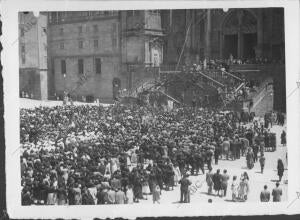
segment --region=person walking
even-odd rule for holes
[[[263,202],[269,202],[270,198],[270,192],[266,189],[268,188],[266,184],[264,187],[264,189],[265,190],[261,191],[260,196],[260,201]]]
[[[229,158],[230,144],[229,139],[226,137],[223,142],[222,147],[223,153],[225,156],[226,160],[230,159]]]
[[[216,145],[214,153],[215,165],[218,165],[218,163],[220,152],[220,148],[221,147],[217,146]]]
[[[210,169],[206,175],[206,181],[208,188],[208,195],[211,195],[212,194],[213,182],[213,176],[212,169]]]
[[[275,188],[272,190],[273,202],[280,202],[281,200],[282,193],[282,189],[279,187],[280,183],[278,182],[276,182],[276,188]]]
[[[281,159],[278,159],[277,168],[279,179],[279,181],[280,183],[284,172],[284,167],[283,163]]]
[[[248,169],[252,169],[254,165],[254,155],[251,148],[249,148],[246,156],[247,165]]]
[[[284,146],[286,146],[286,132],[283,130],[281,134],[281,144]]]
[[[261,173],[263,174],[264,169],[265,165],[265,161],[266,159],[264,155],[265,154],[262,154],[259,160],[260,165],[261,169]]]
[[[253,157],[254,162],[257,162],[258,158],[259,147],[258,144],[255,143],[252,148],[253,150],[253,151],[254,159]]]

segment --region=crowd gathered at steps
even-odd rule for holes
[[[274,120],[257,121],[250,117],[246,119],[236,112],[222,112],[200,108],[180,108],[168,111],[135,105],[122,105],[118,104],[106,107],[88,105],[74,106],[39,107],[32,109],[21,109],[20,114],[21,163],[22,183],[22,205],[62,205],[123,204],[131,204],[152,195],[153,202],[159,202],[163,190],[173,190],[173,186],[181,185],[181,202],[189,202],[188,189],[190,182],[187,175],[195,175],[212,172],[212,163],[217,164],[220,157],[233,160],[245,156],[250,170],[257,159],[258,152],[263,156],[269,125]],[[206,182],[218,192],[222,189],[220,170],[212,179],[212,183]],[[236,198],[247,199],[247,174],[242,174],[242,194]]]

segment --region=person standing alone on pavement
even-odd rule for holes
[[[180,202],[183,203],[181,202],[187,203],[189,198],[188,197],[189,186],[191,185],[191,182],[188,178],[188,174],[187,174],[178,182],[181,184],[180,191]]]
[[[280,183],[284,172],[284,167],[283,163],[281,159],[278,159],[277,168],[279,179],[279,181]]]
[[[279,202],[281,201],[282,191],[282,189],[278,186],[280,185],[279,182],[276,182],[276,188],[273,189],[272,194],[273,198],[273,202]]]
[[[263,202],[269,202],[270,198],[270,193],[267,189],[267,185],[265,185],[264,188],[263,192],[262,190],[260,196],[260,201]]]
[[[224,169],[223,174],[221,176],[221,182],[222,180],[221,185],[222,193],[225,198],[226,196],[228,184],[228,181],[230,177],[229,176],[227,173],[227,171],[228,170]]]

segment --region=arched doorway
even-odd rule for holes
[[[118,98],[119,96],[119,91],[121,88],[121,80],[119,78],[115,77],[115,79],[114,77],[112,82],[113,86],[113,98],[114,100]]]
[[[256,54],[255,52],[257,45],[257,20],[253,13],[248,10],[241,9],[237,9],[230,12],[225,18],[222,27],[222,33],[223,43],[222,47],[223,51],[223,58],[228,59],[231,55],[235,58],[239,58],[250,59],[255,58]]]

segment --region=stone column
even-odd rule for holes
[[[220,59],[223,59],[223,55],[224,45],[224,36],[223,31],[224,30],[220,29],[220,46],[219,51],[220,49],[219,54]]]
[[[272,34],[273,35],[273,10],[271,7],[268,12],[269,22],[270,22],[269,25],[269,32],[270,36],[269,41],[269,49],[268,58],[271,59],[272,59],[272,54],[273,54],[272,52],[273,38]]]
[[[184,55],[185,53],[185,62],[186,64],[190,64],[191,58],[190,54],[192,39],[191,40],[192,33],[191,35],[192,31],[192,26],[190,26],[192,20],[191,19],[191,11],[192,10],[188,9],[186,11],[186,36],[187,34],[186,38],[185,51]]]
[[[256,52],[256,58],[262,57],[263,55],[263,24],[262,11],[263,10],[259,9],[257,19],[257,44],[255,54]]]
[[[211,55],[211,9],[207,9],[206,27],[206,29],[205,33],[206,31],[205,42],[205,57],[207,60],[210,59]]]
[[[172,29],[172,25],[173,21],[172,23],[173,17],[173,12],[171,9],[169,12],[169,26],[171,31]]]
[[[241,10],[239,10],[237,15],[238,17],[238,54],[238,58],[242,58],[243,56],[243,39],[242,24],[243,11]]]

